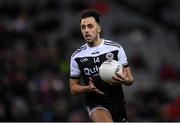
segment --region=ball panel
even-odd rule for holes
[[[108,61],[104,61],[101,65],[99,69],[99,73],[102,80],[105,82],[110,84],[110,81],[114,81],[112,79],[113,74],[114,76],[116,72],[120,72],[121,74],[122,70],[122,66],[118,61],[114,60],[106,60]]]

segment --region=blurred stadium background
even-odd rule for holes
[[[129,121],[180,121],[180,30],[180,0],[115,0],[111,1],[99,0],[12,0],[0,0],[0,121],[74,121],[90,121],[84,108],[82,96],[70,96],[68,76],[69,78],[69,62],[71,53],[82,44],[84,43],[79,27],[78,13],[83,9],[88,8],[95,8],[103,13],[102,22],[103,33],[102,34],[103,38],[114,40],[122,44],[126,52],[134,74],[135,82],[131,87],[124,87],[127,103],[127,107]]]

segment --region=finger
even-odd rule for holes
[[[118,79],[119,80],[113,79],[113,78],[112,76],[112,80],[109,81],[108,84],[113,85],[118,84],[122,84],[122,81]]]
[[[110,84],[113,85],[119,84],[123,84],[123,81],[115,80],[113,80],[113,82],[112,80]]]
[[[89,82],[89,86],[91,90],[92,89],[93,90],[97,88],[95,87],[93,82]]]
[[[89,78],[89,84],[91,88],[92,89],[94,89],[92,90],[96,92],[96,93],[104,95],[104,92],[101,91],[94,86],[93,80],[90,76]]]
[[[90,76],[89,79],[89,81],[93,82],[93,80]]]
[[[124,80],[124,74],[115,73],[116,76],[121,79]]]
[[[90,86],[94,86],[94,85],[93,81],[91,77],[89,77],[89,84]]]
[[[89,81],[89,85],[94,85],[92,81]]]
[[[96,88],[97,89],[94,89],[95,92],[99,94],[104,95],[104,92],[103,92]]]
[[[117,76],[112,76],[112,79],[116,81],[124,81],[124,78]]]

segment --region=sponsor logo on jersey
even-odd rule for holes
[[[88,58],[84,58],[80,59],[80,62],[87,62],[88,60]]]
[[[96,66],[92,68],[84,68],[84,71],[85,75],[93,75],[98,74],[99,70],[99,68],[100,67]]]
[[[95,52],[90,53],[93,55],[95,54],[99,54],[101,52],[97,51]]]

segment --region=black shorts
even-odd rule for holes
[[[86,100],[86,106],[85,106],[88,112],[89,116],[91,116],[92,112],[93,112],[97,109],[101,108],[105,110],[109,111],[112,116],[114,122],[127,122],[127,115],[125,107],[125,101],[123,100],[119,103],[115,103],[115,104],[111,101],[102,100],[96,99],[92,100],[92,99],[90,100]]]

